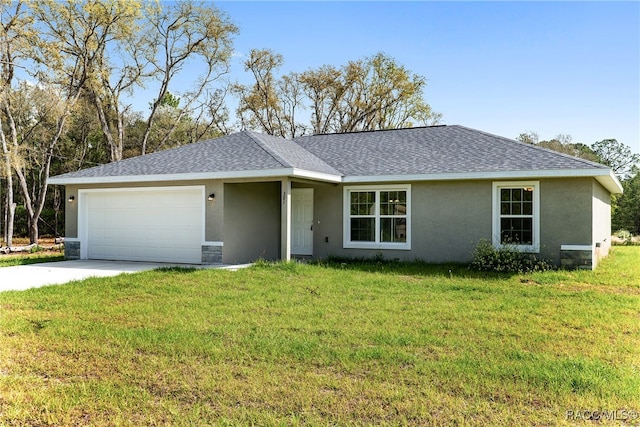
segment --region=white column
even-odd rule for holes
[[[290,261],[291,257],[291,217],[292,213],[291,194],[291,182],[287,177],[281,181],[281,261]]]

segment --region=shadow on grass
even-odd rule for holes
[[[154,270],[152,271],[163,272],[173,273],[184,274],[188,274],[196,272],[200,270],[202,270],[201,269],[194,267],[175,266],[172,266],[168,267],[161,267]]]
[[[288,263],[276,262],[270,265],[280,265],[284,268],[293,268],[301,263],[339,270],[346,269],[371,273],[380,272],[394,274],[411,275],[429,277],[471,278],[488,279],[507,279],[520,275],[517,273],[478,271],[470,269],[468,264],[462,263],[440,263],[442,264],[429,263],[421,260],[407,261],[402,261],[394,259],[368,258],[352,258],[330,257],[326,259],[305,261],[293,261]],[[264,261],[263,265],[269,265],[270,263]]]

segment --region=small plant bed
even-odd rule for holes
[[[392,262],[264,263],[234,272],[223,270],[171,269],[75,282],[70,284],[0,294],[0,425],[440,425],[574,425],[585,415],[615,410],[617,419],[599,419],[597,425],[635,424],[640,404],[638,362],[640,343],[640,247],[616,247],[595,271],[551,271],[509,275],[471,271],[466,266]]]

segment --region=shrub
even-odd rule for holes
[[[633,236],[631,232],[627,230],[623,229],[620,230],[613,234],[618,240],[613,242],[615,244],[628,245],[632,245],[633,243]]]
[[[31,247],[29,251],[31,253],[36,253],[45,251],[46,250],[42,247],[38,245],[35,245]]]
[[[477,245],[472,255],[472,260],[469,268],[474,270],[483,271],[503,272],[514,273],[525,273],[539,271],[547,271],[555,268],[552,263],[542,259],[538,259],[535,255],[520,251],[513,245],[506,244],[498,248],[494,247],[489,241],[482,240]]]

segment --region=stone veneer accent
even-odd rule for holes
[[[593,249],[580,245],[572,247],[571,245],[562,245],[560,253],[560,257],[561,267],[569,270],[580,269],[585,269],[590,270],[594,269],[597,261],[593,258],[594,254]]]
[[[64,244],[64,253],[65,259],[72,259],[70,260],[80,259],[80,241],[70,241],[66,240]]]
[[[222,245],[211,246],[207,245],[202,245],[202,264],[222,264]]]
[[[202,246],[202,264],[222,264],[222,246]],[[64,251],[64,255],[66,259],[74,260],[75,259],[80,259],[80,241],[65,241]]]

